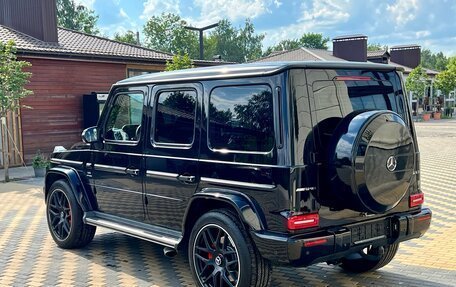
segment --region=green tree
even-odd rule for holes
[[[264,133],[269,133],[271,128],[273,125],[273,117],[269,116],[272,111],[273,102],[273,97],[270,91],[263,91],[258,94],[254,94],[248,101],[248,103],[244,105],[240,104],[236,104],[234,108],[238,118],[241,126],[251,129],[260,131]]]
[[[177,92],[173,92],[164,100],[162,105],[187,114],[191,116],[195,109],[195,101],[194,97],[189,95],[188,93],[181,91],[175,91]]]
[[[378,43],[368,43],[367,47],[367,51],[373,51],[386,50],[387,48],[387,46],[386,45],[382,45]]]
[[[205,52],[205,59],[211,59],[213,55],[220,55],[224,61],[240,62],[244,62],[256,59],[261,57],[262,43],[264,36],[263,34],[256,34],[254,26],[249,19],[246,19],[243,27],[235,28],[229,20],[221,20],[218,25],[205,41],[207,52]]]
[[[436,77],[436,87],[442,91],[445,95],[446,95],[450,94],[448,93],[456,89],[456,56],[449,59],[449,62],[445,70],[439,73]]]
[[[145,45],[150,48],[175,54],[187,54],[192,58],[197,58],[199,54],[199,48],[198,37],[196,33],[184,27],[188,25],[186,21],[182,20],[180,16],[170,13],[163,13],[158,16],[153,16],[145,23],[143,32],[145,36]]]
[[[266,56],[272,53],[272,52],[281,51],[287,51],[296,49],[300,47],[301,47],[299,41],[297,40],[281,40],[277,45],[268,47],[264,53],[263,55]]]
[[[209,104],[209,117],[211,122],[219,123],[220,124],[224,124],[231,120],[233,118],[233,114],[229,108],[226,110],[218,110],[211,101]]]
[[[406,80],[406,87],[408,91],[409,92],[413,92],[414,96],[418,97],[419,98],[423,98],[425,92],[425,88],[426,88],[429,82],[429,78],[427,74],[426,73],[425,68],[424,70],[420,64],[419,66],[412,70],[410,74],[408,76]]]
[[[74,0],[57,0],[57,13],[58,25],[62,27],[86,33],[94,35],[98,35],[99,31],[97,27],[97,21],[99,17],[95,12],[82,5],[75,4]]]
[[[309,32],[310,33],[305,33],[298,39],[288,39],[280,41],[278,44],[267,48],[264,54],[264,56],[268,55],[274,51],[284,51],[289,50],[296,49],[300,47],[316,49],[321,49],[328,50],[327,42],[331,39],[328,37],[324,37],[322,34]]]
[[[264,35],[255,33],[255,29],[253,24],[248,18],[243,26],[238,28],[234,27],[230,21],[226,20],[220,21],[218,26],[211,32],[207,32],[203,39],[204,49],[204,58],[208,60],[212,59],[214,55],[220,55],[224,61],[244,62],[261,57],[262,43]],[[177,15],[169,13],[163,13],[159,16],[155,16],[151,17],[144,27],[145,43],[147,47],[175,54],[187,54],[192,58],[199,58],[199,37],[197,32],[184,28],[189,24]]]
[[[29,81],[32,73],[23,71],[23,69],[31,66],[31,64],[25,61],[17,61],[15,43],[11,40],[5,44],[0,41],[0,114],[3,133],[7,133],[6,118],[8,112],[15,112],[21,107],[20,100],[21,99],[33,93],[31,91],[26,89],[25,86]],[[8,146],[8,136],[2,137],[4,171],[5,171],[5,181],[9,181],[8,166],[8,153],[9,155]]]
[[[165,71],[169,71],[193,68],[193,62],[189,56],[188,54],[175,54],[170,62],[169,59],[166,63],[166,66]]]
[[[328,49],[327,42],[331,40],[330,39],[329,37],[323,37],[323,35],[319,33],[313,33],[309,32],[311,33],[304,33],[299,40],[299,44],[300,43],[302,47],[308,48],[319,49],[323,49],[327,50]]]
[[[421,52],[421,65],[424,67],[435,70],[440,71],[444,71],[449,62],[449,59],[441,52],[436,53],[432,53],[429,49],[423,49]]]
[[[138,41],[137,40],[136,33],[132,32],[134,31],[129,30],[123,34],[119,33],[115,33],[114,36],[114,40],[121,42],[135,45],[139,45]]]

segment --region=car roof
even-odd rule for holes
[[[117,82],[115,86],[138,84],[152,83],[201,80],[217,79],[234,78],[272,75],[288,69],[297,68],[310,68],[333,69],[363,69],[385,71],[401,70],[402,69],[392,65],[360,62],[323,61],[292,61],[288,62],[269,62],[238,64],[234,64],[206,67],[154,73],[129,78]]]

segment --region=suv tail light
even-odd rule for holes
[[[313,213],[309,214],[304,214],[292,216],[287,219],[287,228],[290,230],[304,229],[306,228],[315,227],[319,225],[319,214],[317,213]]]
[[[410,195],[409,202],[409,206],[412,207],[418,206],[423,204],[424,202],[424,194],[422,193],[417,193],[419,194],[414,194]]]

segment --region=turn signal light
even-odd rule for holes
[[[421,205],[424,203],[424,194],[422,193],[417,193],[419,194],[414,194],[410,195],[409,204],[410,207],[413,207]]]
[[[287,219],[287,228],[290,230],[304,229],[306,228],[315,227],[319,225],[319,214],[317,213],[313,213],[309,214],[304,214],[292,216]]]

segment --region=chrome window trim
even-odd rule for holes
[[[69,164],[83,165],[83,162],[79,161],[68,160],[64,159],[55,158],[51,158],[50,161],[51,163],[60,164],[64,163]]]
[[[91,186],[96,187],[98,187],[110,189],[127,192],[137,194],[155,197],[158,198],[166,199],[176,201],[184,201],[181,199],[170,197],[154,194],[149,193],[145,193],[138,191],[125,189],[114,187],[96,184],[91,184]]]
[[[263,189],[267,189],[271,190],[276,188],[276,185],[264,184],[259,184],[246,182],[229,180],[211,178],[205,177],[201,177],[201,181],[214,184],[227,185],[242,187],[249,188]]]
[[[132,193],[138,194],[142,195],[143,193],[139,191],[125,189],[114,187],[104,185],[96,184],[91,184],[91,186],[96,187],[98,187],[110,189],[121,191]]]

